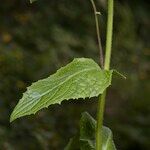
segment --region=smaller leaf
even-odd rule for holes
[[[107,127],[103,127],[103,132],[102,130],[103,138],[102,136],[103,140],[103,144],[102,142],[103,145],[102,149],[105,150],[116,150],[115,143],[114,145],[112,131]]]
[[[80,121],[80,139],[88,139],[91,138],[89,139],[94,140],[95,136],[96,122],[87,112],[86,112],[82,113],[82,115]]]
[[[89,141],[85,143],[89,145],[89,146],[92,145],[95,147],[95,141],[96,127],[97,122],[86,112],[85,111],[82,115],[80,122],[80,139],[83,139],[87,141]],[[103,126],[102,133],[102,138],[103,140],[102,147],[103,145],[102,150],[116,150],[114,143],[112,139],[113,137],[112,138],[112,133],[110,129],[106,127]],[[80,145],[81,147],[86,145]],[[89,150],[91,149],[86,149]]]
[[[80,132],[79,130],[80,135],[76,136],[76,140],[74,139],[73,138],[71,142],[68,143],[72,143],[67,145],[69,145],[68,149],[64,149],[67,150],[77,150],[79,149],[74,149],[74,145],[80,145],[80,150],[95,150],[95,140],[96,128],[96,124],[97,124],[95,120],[86,112],[85,111],[82,115],[80,122]],[[108,128],[103,126],[102,135],[103,142],[102,145],[102,150],[116,150],[113,140],[113,138],[111,130]],[[78,137],[78,141],[77,139]]]
[[[95,150],[95,145],[94,147],[93,141],[84,139],[80,139],[80,150]]]
[[[82,115],[80,121],[80,149],[83,150],[95,150],[95,135],[96,125],[96,121],[86,112],[82,113]]]

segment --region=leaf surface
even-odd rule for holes
[[[23,95],[22,99],[19,101],[11,115],[10,121],[12,121],[20,117],[32,114],[34,114],[41,109],[53,104],[59,104],[64,100],[75,99],[84,98],[82,99],[98,96],[98,95],[103,93],[103,91],[111,84],[112,72],[114,71],[110,71],[102,70],[101,69],[98,64],[93,61],[92,59],[84,58],[76,58],[70,63],[64,67],[60,69],[54,74],[45,79],[40,80],[32,84]]]

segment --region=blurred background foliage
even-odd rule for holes
[[[90,57],[99,62],[96,38],[93,12],[89,0],[40,0],[31,5],[27,0],[5,0],[0,5],[0,150],[61,150],[65,146],[69,139],[76,131],[81,112],[86,111],[90,112],[94,117],[96,116],[97,102],[97,98],[85,101],[74,101],[65,102],[61,105],[50,106],[50,108],[41,111],[35,116],[31,116],[19,119],[13,123],[9,125],[9,117],[11,112],[19,99],[21,98],[22,94],[32,82],[48,76],[56,71],[60,67],[68,63],[75,57]],[[127,81],[114,76],[113,85],[109,90],[106,107],[105,121],[105,125],[111,128],[114,133],[114,139],[118,150],[148,150],[150,146],[150,94],[150,84],[149,80],[150,66],[149,60],[150,52],[149,33],[150,35],[149,2],[145,0],[115,0],[114,33],[112,62],[111,66],[126,75]],[[101,30],[103,47],[105,47],[106,13],[106,0],[96,0],[97,4],[102,14],[100,17],[100,26]]]

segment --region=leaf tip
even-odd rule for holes
[[[17,116],[14,110],[16,109],[14,109],[10,116],[10,118],[9,122],[11,123],[17,119],[18,118],[19,118],[18,114]]]
[[[13,115],[13,112],[10,117],[10,118],[9,122],[12,123],[15,119]]]

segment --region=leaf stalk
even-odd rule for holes
[[[102,70],[104,68],[104,64],[103,51],[102,47],[100,34],[99,23],[98,15],[100,15],[102,14],[98,11],[97,10],[94,0],[90,0],[93,7],[95,18],[96,31],[97,35],[98,45],[100,57],[100,63]]]

